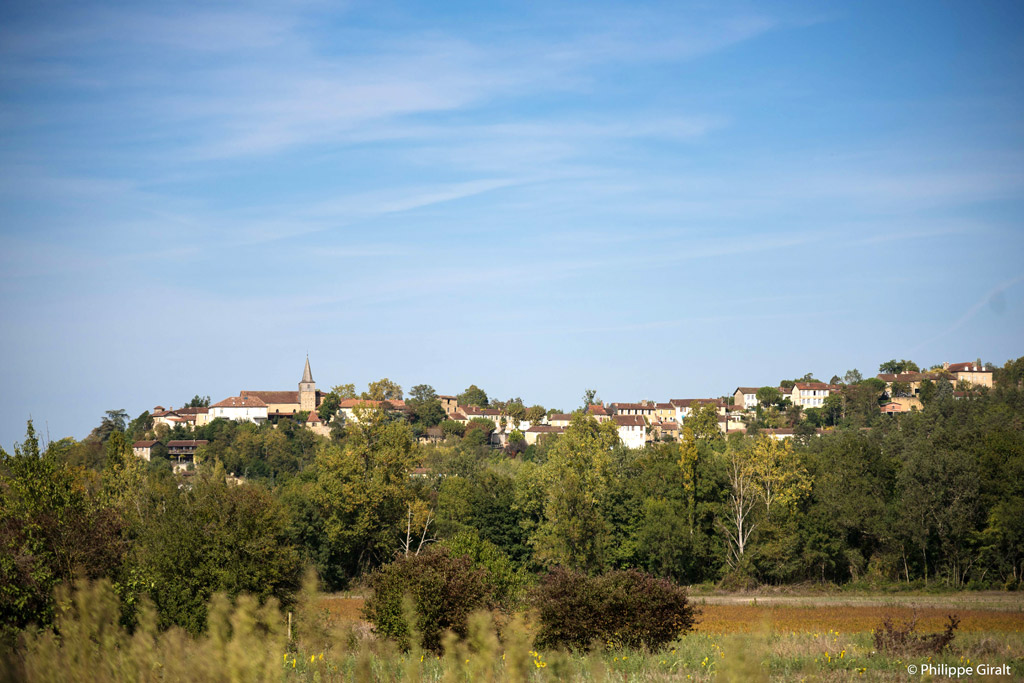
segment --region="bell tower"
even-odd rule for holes
[[[307,355],[303,375],[298,385],[300,410],[305,411],[312,411],[316,409],[316,388],[315,383],[312,377],[309,361]]]

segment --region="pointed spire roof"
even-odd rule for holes
[[[307,382],[313,382],[308,356],[306,358],[304,370],[302,378],[300,381],[304,383]]]

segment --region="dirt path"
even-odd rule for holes
[[[998,592],[979,592],[933,595],[909,594],[871,594],[867,595],[827,594],[780,595],[733,594],[727,595],[690,595],[694,604],[768,606],[810,608],[847,606],[854,607],[914,607],[918,608],[986,610],[1024,613],[1024,593]]]

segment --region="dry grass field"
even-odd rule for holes
[[[60,638],[45,630],[28,636],[20,663],[0,659],[0,679],[27,683],[145,681],[305,683],[393,681],[548,683],[579,680],[590,683],[684,681],[791,681],[1024,680],[1024,645],[1022,596],[1011,594],[960,594],[944,596],[819,595],[787,596],[704,595],[694,600],[703,613],[698,628],[656,651],[618,647],[611,643],[587,653],[536,649],[533,626],[520,619],[495,621],[486,611],[470,617],[468,639],[447,641],[443,655],[417,648],[402,653],[393,642],[375,637],[361,617],[361,595],[318,595],[310,591],[296,606],[290,637],[273,601],[261,606],[254,598],[242,596],[234,605],[223,596],[211,602],[209,633],[193,638],[180,629],[159,630],[153,610],[144,613],[133,633],[118,624],[119,601],[108,583],[80,590],[58,622]],[[897,627],[898,640],[872,633],[884,617],[917,618],[918,631],[910,638]],[[950,612],[959,615],[963,627],[940,646],[924,635],[942,632],[942,621]],[[943,675],[958,667],[965,671],[977,666],[1002,668],[997,675]],[[931,666],[942,667],[937,675],[914,675]]]
[[[1009,593],[981,593],[976,595],[968,594],[908,596],[757,596],[715,596],[695,597],[693,601],[701,612],[696,628],[697,633],[718,634],[749,633],[769,630],[777,633],[856,632],[871,632],[886,615],[898,621],[907,621],[916,617],[920,631],[941,631],[949,614],[956,614],[960,619],[960,632],[990,632],[1019,633],[1024,631],[1024,595]],[[338,625],[361,622],[362,597],[351,595],[323,595],[320,606],[329,613],[331,621]]]
[[[361,616],[363,598],[354,594],[322,595],[318,604],[334,628],[359,632],[369,648],[384,647],[382,655],[363,655],[369,680],[475,680],[486,671],[491,680],[561,681],[794,681],[904,681],[921,677],[908,675],[908,666],[935,665],[969,667],[981,664],[1010,666],[1011,674],[995,676],[970,675],[968,680],[1024,680],[1024,594],[991,592],[947,594],[877,594],[697,595],[692,600],[701,613],[695,632],[679,639],[665,652],[650,652],[613,649],[584,655],[530,650],[523,678],[509,670],[503,654],[461,652],[455,657],[407,657],[374,640]],[[949,614],[957,614],[961,623],[952,647],[934,655],[875,651],[874,631],[886,616],[899,623],[915,619],[918,633],[942,632]],[[301,655],[285,663],[300,680],[309,680],[314,668],[304,668]],[[358,677],[355,661],[350,658],[333,669],[341,678]],[[926,680],[964,680],[963,676],[925,676]]]

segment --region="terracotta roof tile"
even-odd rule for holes
[[[248,395],[230,397],[211,406],[211,408],[216,407],[266,407],[267,404],[257,396]]]
[[[246,395],[255,396],[259,398],[267,404],[300,404],[299,391],[278,391],[256,390],[242,390],[239,395]]]
[[[539,424],[537,425],[533,425],[526,430],[527,432],[536,433],[564,433],[564,428],[551,425],[543,425]]]

